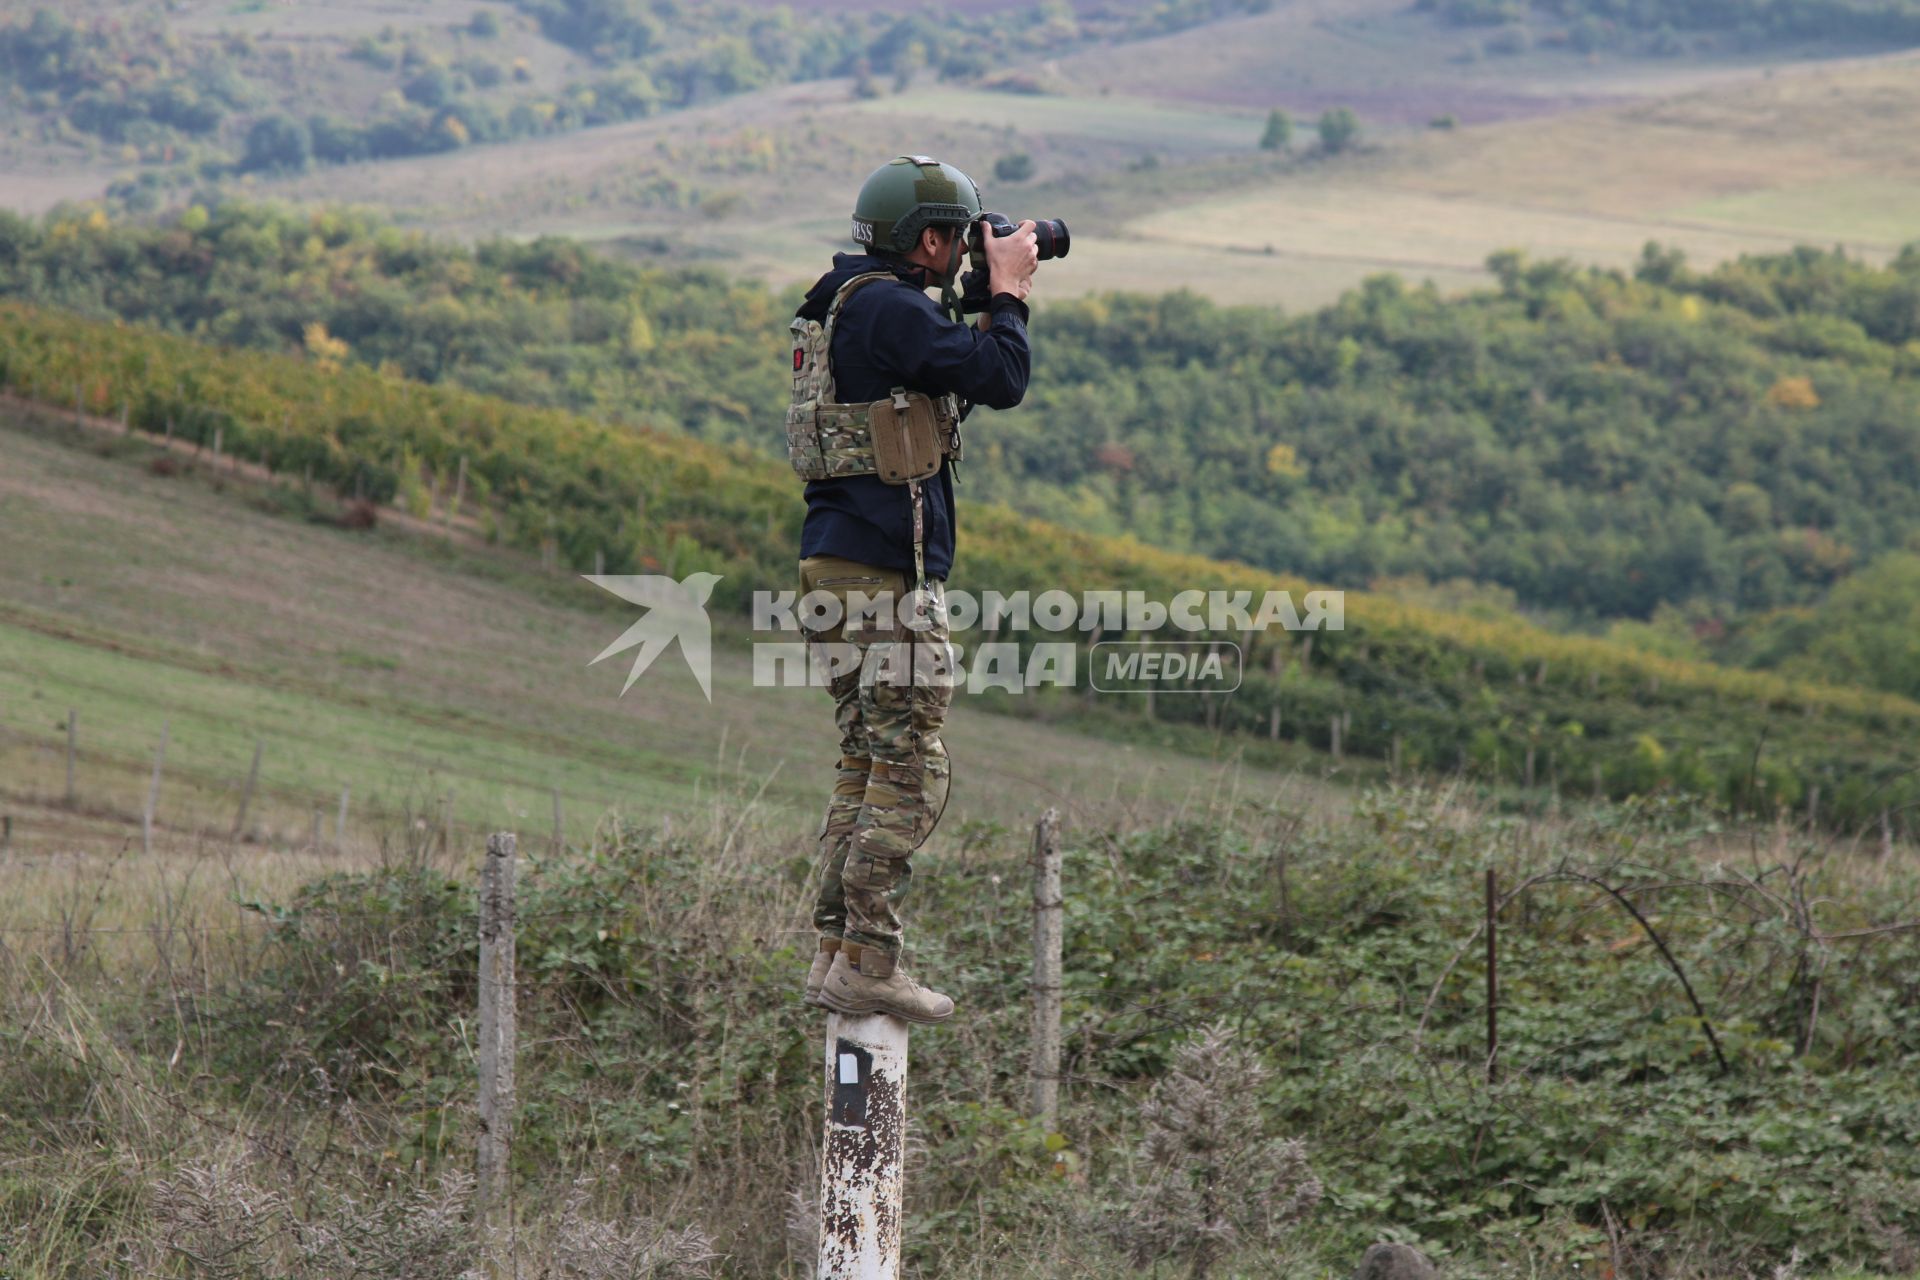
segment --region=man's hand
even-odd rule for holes
[[[1005,292],[1020,300],[1026,300],[1032,285],[1032,278],[1038,262],[1037,239],[1034,221],[1027,220],[1020,223],[1012,234],[1001,237],[993,236],[991,227],[982,222],[981,226],[988,268],[990,297]]]

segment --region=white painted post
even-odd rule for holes
[[[155,758],[154,767],[147,799],[143,811],[142,833],[143,837],[143,854],[151,856],[154,825],[162,777],[163,766],[170,728],[170,721],[164,721]]]
[[[476,1193],[481,1224],[493,1229],[510,1229],[512,1216],[509,1175],[515,1101],[515,918],[514,883],[517,836],[513,833],[495,833],[488,836],[480,899],[480,956],[478,1024],[479,1108],[480,1134],[476,1165]]]
[[[903,1204],[903,1150],[909,1035],[908,1023],[889,1015],[847,1016],[835,1013],[828,1016],[825,1041],[825,1078],[826,1112],[821,1197],[822,1220],[816,1280],[898,1280],[901,1271]]]
[[[1035,826],[1033,845],[1033,952],[1031,1078],[1032,1114],[1050,1133],[1057,1125],[1061,1053],[1063,899],[1058,810],[1049,807]]]

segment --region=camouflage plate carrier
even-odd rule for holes
[[[873,474],[890,484],[907,486],[913,508],[915,587],[924,581],[924,506],[920,483],[938,472],[945,459],[961,460],[960,401],[950,394],[938,398],[896,387],[887,399],[864,403],[837,402],[829,352],[840,309],[855,292],[871,283],[898,279],[890,272],[873,272],[851,278],[837,292],[823,321],[794,319],[792,398],[785,425],[789,460],[801,480],[812,481]]]

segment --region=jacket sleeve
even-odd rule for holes
[[[876,363],[886,369],[898,370],[909,386],[936,394],[954,393],[967,400],[996,409],[1008,409],[1020,404],[1030,378],[1030,351],[1025,321],[1026,307],[1010,295],[997,295],[991,304],[992,326],[984,333],[973,325],[956,322],[943,315],[930,297],[909,289],[888,290],[887,306],[876,318],[874,340]]]

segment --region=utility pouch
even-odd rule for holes
[[[890,400],[875,401],[869,407],[869,428],[876,473],[886,484],[903,485],[930,477],[938,471],[946,451],[933,401],[926,395],[895,388]]]

